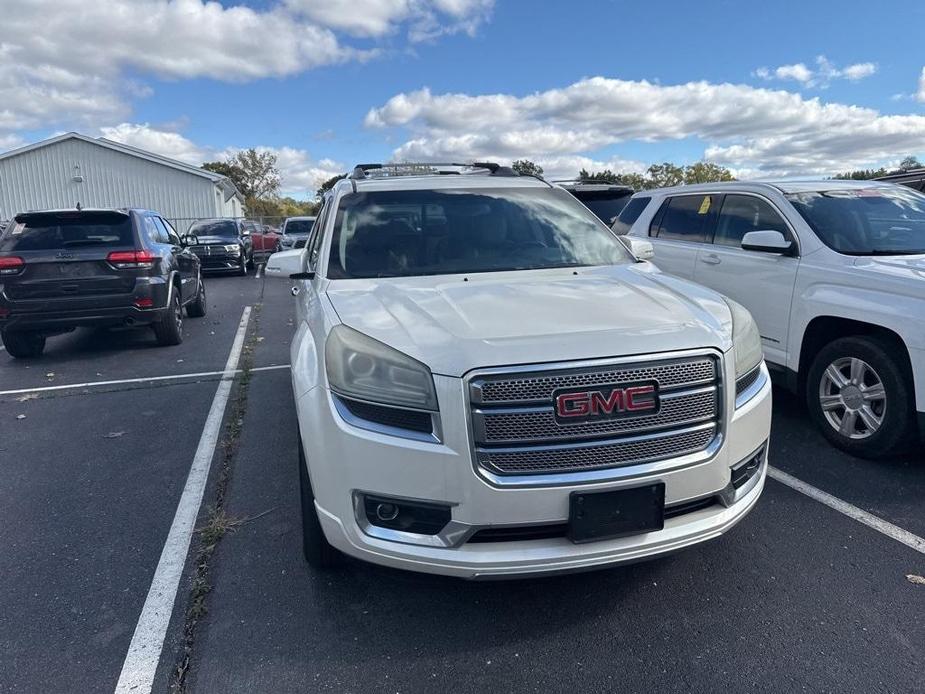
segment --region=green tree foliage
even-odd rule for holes
[[[234,183],[240,193],[246,197],[250,194],[246,179],[245,172],[241,168],[234,164],[226,161],[217,161],[215,162],[207,162],[202,164],[201,168],[227,177]]]
[[[346,178],[347,174],[341,174],[332,177],[323,182],[316,192],[316,195],[319,199],[339,181]]]
[[[923,168],[922,163],[914,156],[911,155],[904,158],[901,162],[899,166],[900,171],[906,171]]]
[[[512,162],[512,169],[520,175],[539,176],[543,176],[543,167],[527,159],[522,159]]]
[[[281,182],[280,174],[277,165],[277,157],[274,153],[267,151],[259,152],[253,148],[237,152],[227,163],[231,166],[239,168],[243,173],[243,177],[247,192],[242,191],[246,197],[259,200],[272,199],[278,196]]]
[[[635,190],[640,190],[686,184],[702,183],[735,180],[730,171],[724,167],[708,162],[700,162],[683,167],[667,162],[650,166],[645,174],[633,173],[616,173],[610,170],[592,172],[582,169],[579,173],[579,179],[629,186]]]
[[[869,180],[893,174],[897,174],[916,169],[925,167],[915,156],[910,155],[903,158],[897,169],[890,170],[883,167],[876,169],[866,169],[844,172],[836,174],[833,178],[840,180]]]

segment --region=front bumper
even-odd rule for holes
[[[507,577],[582,570],[642,560],[670,553],[716,537],[730,529],[752,509],[763,489],[767,466],[767,442],[770,432],[771,398],[770,380],[763,366],[764,383],[747,403],[734,410],[734,394],[726,392],[727,417],[721,442],[708,459],[660,466],[655,470],[631,466],[612,469],[612,476],[592,482],[532,487],[496,487],[477,473],[473,464],[468,426],[447,426],[448,422],[465,422],[467,404],[460,379],[435,376],[443,426],[442,443],[407,440],[353,427],[337,414],[331,394],[323,387],[312,388],[297,401],[300,426],[319,518],[328,541],[340,551],[360,559],[392,567],[467,578]],[[666,507],[676,507],[695,500],[714,499],[714,503],[666,520],[663,530],[576,545],[564,537],[494,542],[466,542],[475,529],[567,523],[570,493],[630,488],[664,482]],[[416,544],[376,536],[360,522],[355,506],[356,495],[362,493],[443,503],[452,506],[452,523],[458,532],[447,546]],[[737,490],[731,487],[731,468],[764,446],[759,472]]]
[[[194,250],[195,255],[200,259],[200,266],[203,271],[239,270],[247,261],[246,257],[239,251],[228,252],[223,249],[210,249],[206,247],[209,250],[204,251],[199,249]]]

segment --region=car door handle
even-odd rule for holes
[[[706,264],[713,265],[717,265],[721,263],[720,257],[715,254],[709,254],[700,257],[700,261]]]

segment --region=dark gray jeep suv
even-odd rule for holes
[[[80,327],[151,326],[160,345],[174,345],[182,342],[183,307],[191,318],[206,315],[205,291],[200,272],[200,263],[171,225],[155,212],[135,209],[79,209],[19,213],[0,236],[0,335],[9,354],[20,358],[38,356],[43,351],[47,337]]]

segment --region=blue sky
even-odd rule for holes
[[[0,112],[0,146],[11,147],[69,129],[106,136],[191,161],[225,156],[240,147],[266,147],[279,153],[286,191],[303,197],[322,177],[360,161],[421,158],[527,157],[542,162],[551,174],[572,174],[581,165],[637,170],[653,162],[713,159],[747,177],[818,175],[854,167],[894,163],[907,154],[925,155],[925,85],[920,85],[925,57],[900,38],[925,25],[925,5],[853,1],[748,3],[726,1],[642,3],[619,0],[556,2],[513,0],[291,0],[204,5],[200,0],[111,0],[97,8],[80,0],[34,1],[30,9],[13,8],[0,49],[0,97],[10,110]],[[147,34],[125,31],[134,16],[146,24]],[[52,45],[30,45],[28,37],[41,32]],[[78,46],[95,41],[98,51]]]

